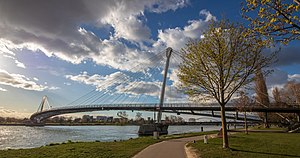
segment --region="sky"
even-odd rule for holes
[[[241,16],[241,0],[222,1],[218,0],[103,0],[56,0],[48,1],[30,0],[26,1],[12,0],[0,0],[0,116],[12,116],[27,117],[37,110],[43,96],[47,95],[51,106],[57,107],[66,105],[86,94],[96,89],[100,96],[104,91],[113,90],[113,93],[126,94],[127,98],[137,97],[139,93],[145,94],[137,100],[149,99],[150,102],[156,101],[160,93],[162,66],[164,62],[163,56],[156,55],[163,53],[167,47],[172,47],[176,53],[191,39],[199,39],[211,20],[217,21],[223,18],[243,24],[247,23]],[[293,41],[287,46],[283,46],[278,56],[278,62],[272,65],[274,72],[266,78],[269,91],[276,86],[281,87],[288,81],[300,82],[300,41]],[[167,85],[166,97],[170,102],[176,98],[185,98],[178,92],[170,92],[179,83],[176,74],[176,66],[171,63]],[[176,58],[170,61],[178,62]]]

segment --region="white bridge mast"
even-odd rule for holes
[[[166,50],[166,55],[167,59],[164,71],[163,82],[161,92],[160,101],[158,109],[158,113],[157,118],[158,123],[161,123],[161,119],[162,115],[161,107],[163,106],[165,91],[166,82],[167,76],[169,65],[170,59],[172,52],[173,51],[171,47],[168,47]]]

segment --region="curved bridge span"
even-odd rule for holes
[[[158,103],[143,103],[141,104],[107,104],[89,105],[71,106],[56,108],[52,108],[50,109],[37,112],[31,115],[30,120],[34,121],[38,120],[41,121],[50,117],[63,114],[74,113],[86,112],[99,111],[120,110],[124,110],[145,111],[156,111],[161,110],[165,112],[180,113],[179,110],[182,111],[182,110],[187,111],[195,110],[199,111],[212,110],[219,111],[220,107],[216,105],[212,106],[205,106],[197,104],[191,104],[185,103],[181,104],[175,103],[164,104],[164,106],[160,108]]]
[[[213,113],[220,110],[220,106],[216,104],[212,105],[195,104],[187,103],[168,103],[163,105],[163,107],[159,107],[159,104],[155,103],[150,103],[146,104],[107,104],[93,105],[71,106],[56,108],[54,108],[47,110],[37,112],[31,115],[30,120],[37,123],[53,116],[64,114],[74,113],[87,112],[98,111],[121,110],[144,111],[156,111],[160,110],[163,112],[169,113],[186,114],[206,116],[221,117]],[[295,113],[300,113],[300,107],[291,107],[287,108],[285,107],[269,108],[258,106],[252,106],[250,107],[245,107],[242,111],[253,112],[272,112]],[[228,105],[225,109],[226,112],[236,112],[241,110],[236,107]],[[202,111],[206,111],[211,112],[211,114],[205,113],[199,113]],[[254,121],[258,121],[258,119],[252,119]],[[228,116],[228,118],[236,118],[232,117]]]

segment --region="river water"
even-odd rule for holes
[[[52,143],[59,143],[64,142],[69,140],[74,141],[97,141],[95,140],[103,141],[126,140],[133,138],[137,138],[139,134],[137,134],[139,126],[53,126],[37,127],[15,126],[0,126],[0,150],[7,149],[29,148],[38,147]],[[169,126],[168,130],[169,134],[175,134],[191,132],[200,132],[202,126],[204,129],[204,131],[209,131],[216,130],[220,129],[220,126],[207,126],[204,125],[200,126]]]

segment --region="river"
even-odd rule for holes
[[[127,140],[131,138],[136,138],[139,136],[137,134],[139,126],[53,126],[37,127],[15,126],[0,126],[0,150],[7,149],[29,148],[38,147],[52,143],[59,143],[64,142],[69,140],[74,141],[106,141],[123,140]],[[204,129],[204,131],[209,131],[216,130],[220,129],[220,126],[204,126],[206,125],[198,126],[188,126],[169,126],[168,130],[169,134],[175,134],[191,132],[200,132],[202,126]]]

